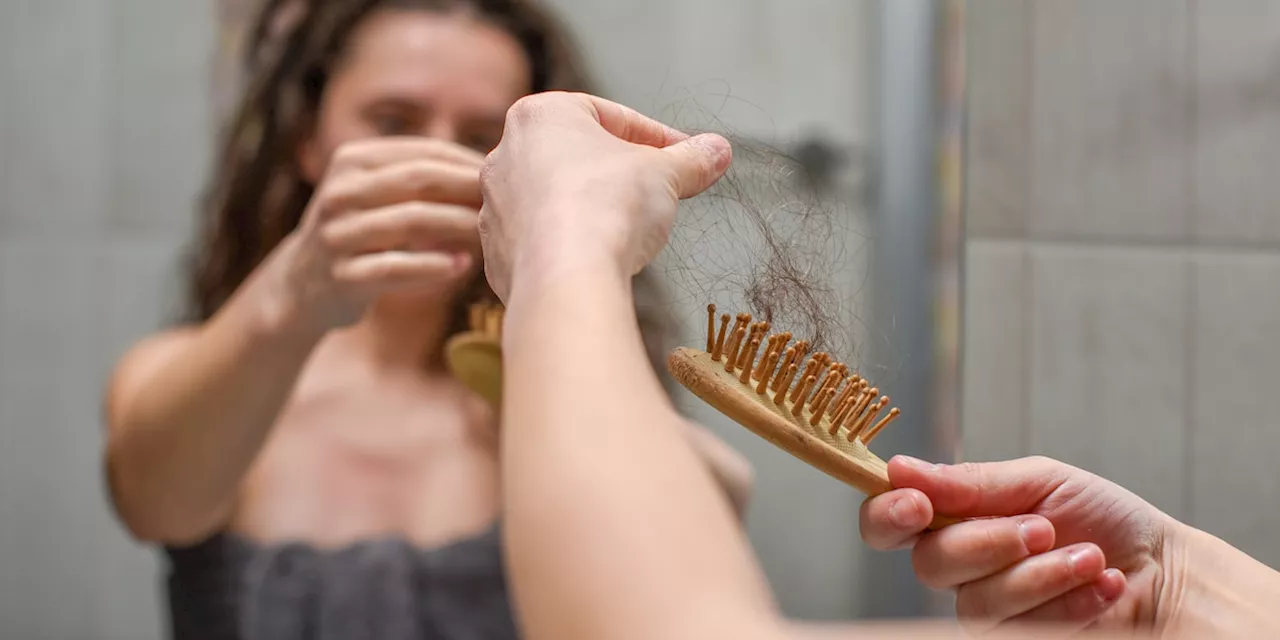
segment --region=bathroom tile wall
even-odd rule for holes
[[[216,0],[5,0],[0,3],[0,553],[6,566],[0,581],[0,637],[146,640],[163,636],[163,564],[155,553],[130,543],[106,506],[100,462],[102,387],[111,364],[131,343],[173,317],[180,291],[179,267],[213,149],[214,99],[210,94],[219,10]],[[849,147],[862,140],[866,0],[806,0],[806,11],[795,11],[788,0],[748,3],[730,0],[632,2],[628,0],[550,0],[576,31],[606,94],[676,124],[704,130],[722,125],[751,138],[777,143],[814,131]],[[856,496],[741,429],[709,414],[697,416],[742,448],[762,472],[749,529],[785,609],[812,618],[848,618],[857,604]],[[851,249],[862,253],[865,236],[853,220],[847,230]],[[865,281],[865,273],[846,273],[850,290]],[[691,314],[706,301],[683,296]],[[794,521],[810,524],[797,534]]]
[[[1273,457],[1280,449],[1280,420],[1271,408],[1280,362],[1280,183],[1275,172],[1280,129],[1280,9],[1267,0],[1031,1],[974,0],[970,5],[970,116],[965,339],[964,441],[966,459],[994,459],[1022,453],[1054,456],[1117,480],[1164,509],[1245,549],[1271,566],[1280,566],[1280,544],[1272,532],[1280,525]]]

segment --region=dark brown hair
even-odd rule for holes
[[[244,55],[248,79],[241,102],[226,127],[213,178],[203,206],[203,222],[192,261],[188,298],[188,319],[197,322],[207,320],[225,303],[250,274],[299,223],[313,190],[297,169],[295,151],[313,129],[330,72],[343,53],[353,32],[364,19],[379,10],[464,11],[507,32],[522,46],[531,67],[531,93],[553,90],[594,92],[585,69],[564,29],[551,15],[528,0],[267,0],[250,32]],[[662,362],[669,333],[665,296],[647,272],[636,279],[637,311],[654,364]],[[481,275],[462,304],[490,295]],[[460,307],[454,317],[460,322],[464,316]]]

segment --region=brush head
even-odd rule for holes
[[[695,395],[727,417],[814,467],[868,495],[875,495],[890,489],[885,461],[872,453],[861,440],[847,440],[847,429],[830,436],[830,417],[824,415],[815,427],[809,425],[814,413],[805,406],[797,417],[793,412],[796,405],[785,398],[781,403],[773,402],[772,394],[758,395],[753,385],[743,384],[735,374],[725,371],[723,363],[714,361],[708,352],[680,346],[669,354],[668,367],[674,378]]]
[[[715,305],[709,305],[706,351],[683,346],[672,351],[668,359],[669,371],[684,387],[729,418],[810,465],[872,497],[891,489],[886,462],[867,448],[875,437],[901,413],[865,379],[825,353],[809,354],[811,345],[804,340],[789,346],[792,336],[788,333],[768,335],[770,326],[766,321],[753,323],[750,314],[739,314],[731,329],[729,313],[721,316],[717,327]],[[937,519],[934,528],[950,523],[946,519]]]
[[[446,366],[453,376],[495,408],[500,407],[502,388],[501,332],[503,308],[495,304],[480,303],[472,305],[469,310],[469,326],[468,331],[455,335],[446,342],[444,353]]]

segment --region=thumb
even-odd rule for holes
[[[722,177],[732,161],[732,149],[730,143],[724,138],[715,134],[700,134],[663,148],[661,152],[669,158],[672,171],[673,188],[681,199],[689,198],[698,195],[712,186]]]
[[[1066,481],[1074,468],[1057,461],[1039,457],[1026,458],[1009,461],[952,465],[936,465],[904,456],[897,456],[890,460],[888,470],[893,488],[911,488],[919,490],[927,496],[937,513],[962,518],[1002,517],[1022,514],[1031,511]]]

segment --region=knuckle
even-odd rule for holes
[[[479,180],[482,188],[487,195],[491,185],[495,180],[499,174],[498,159],[494,152],[490,152],[486,157],[479,174]]]
[[[442,187],[442,179],[437,163],[430,161],[416,161],[406,166],[403,178],[413,190],[421,194],[432,194]]]
[[[962,585],[956,592],[956,602],[955,606],[957,617],[968,621],[981,620],[986,620],[992,617],[992,610],[990,599],[974,585]]]
[[[537,121],[545,115],[548,109],[566,99],[570,94],[556,91],[552,91],[524,96],[515,102],[509,109],[507,113],[507,120],[508,124],[522,125]]]
[[[331,163],[332,167],[336,170],[344,170],[359,166],[364,158],[369,152],[372,145],[369,141],[361,140],[348,142],[343,144],[336,149],[333,155]]]
[[[1075,590],[1060,598],[1061,615],[1062,619],[1081,621],[1094,617],[1099,611],[1099,602],[1090,588]]]
[[[913,569],[919,581],[928,588],[934,590],[941,590],[948,587],[943,577],[937,569],[938,564],[934,557],[934,545],[927,540],[912,548],[911,558]]]
[[[342,243],[344,235],[342,228],[338,225],[332,224],[319,225],[317,233],[320,244],[323,249],[331,252],[337,250]]]
[[[318,211],[322,217],[331,217],[349,209],[360,193],[352,182],[340,180],[333,180],[323,185],[316,199]]]

